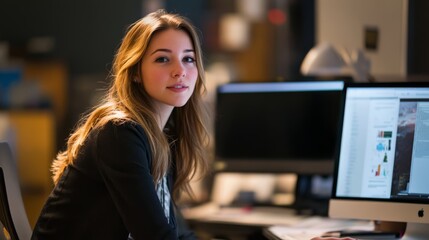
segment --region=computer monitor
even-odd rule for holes
[[[336,143],[341,97],[344,81],[303,81],[298,82],[228,83],[217,88],[215,123],[215,166],[217,171],[267,173],[331,174],[333,170],[334,154]]]
[[[407,222],[406,232],[403,239],[429,239],[429,216],[426,212],[429,206],[429,83],[416,83],[403,82],[393,83],[345,84],[344,91],[343,108],[341,120],[341,130],[335,167],[333,191],[329,206],[329,216],[336,218],[363,219],[399,222]]]

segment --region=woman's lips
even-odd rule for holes
[[[188,88],[187,86],[178,84],[179,85],[175,85],[167,87],[168,89],[173,91],[176,92],[181,92],[187,90]]]

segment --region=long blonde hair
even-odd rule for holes
[[[52,165],[53,179],[56,184],[67,166],[73,163],[91,130],[104,126],[107,122],[112,121],[119,123],[125,121],[132,121],[138,123],[144,128],[150,143],[152,154],[152,175],[156,185],[172,165],[171,159],[174,159],[175,179],[173,197],[177,200],[182,192],[192,193],[190,186],[190,181],[197,174],[203,176],[208,170],[209,166],[206,151],[207,142],[209,138],[206,126],[207,118],[202,97],[206,90],[202,54],[199,37],[193,25],[186,19],[178,15],[159,10],[150,14],[131,25],[123,39],[113,62],[111,86],[103,101],[79,122],[78,127],[69,137],[66,150],[58,154]],[[156,119],[156,113],[151,103],[151,99],[141,84],[133,80],[140,75],[140,68],[142,59],[153,36],[157,33],[171,28],[181,30],[187,33],[192,41],[195,53],[198,76],[194,92],[186,104],[182,107],[174,109],[169,121],[169,135],[159,129]]]

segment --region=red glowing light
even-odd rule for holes
[[[283,11],[279,9],[270,9],[268,12],[268,19],[272,24],[277,25],[281,25],[285,23],[286,21],[286,13]]]

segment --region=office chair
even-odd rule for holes
[[[0,142],[0,212],[1,230],[0,235],[3,235],[3,226],[9,234],[11,240],[28,240],[31,238],[32,230],[27,217],[22,198],[21,193],[17,169],[12,153],[7,142]],[[0,236],[0,239],[7,238],[4,236]]]

